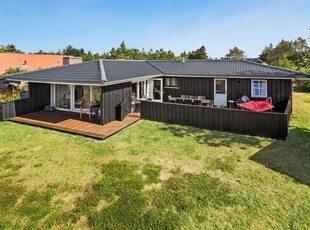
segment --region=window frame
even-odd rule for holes
[[[174,77],[166,77],[164,81],[164,88],[179,88],[178,82],[178,78]],[[173,85],[170,85],[171,81],[170,79],[174,79],[174,82],[177,84]],[[167,79],[169,84],[167,86],[166,82],[167,84]]]
[[[251,82],[251,97],[256,98],[267,98],[268,96],[268,81],[266,80],[256,79],[252,79]],[[260,90],[265,89],[266,93],[266,95],[254,95],[254,89],[258,89],[260,93]],[[254,82],[259,82],[257,83],[264,82],[266,86],[266,88],[261,88],[260,86],[258,87],[254,87]]]

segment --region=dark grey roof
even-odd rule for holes
[[[149,77],[169,75],[192,76],[203,76],[207,77],[222,76],[226,78],[233,77],[243,77],[250,78],[255,77],[278,78],[309,78],[310,76],[299,72],[289,70],[271,66],[259,64],[244,60],[189,60],[184,62],[180,61],[139,61],[117,60],[98,60],[96,61],[87,62],[66,66],[56,67],[16,74],[6,75],[5,78],[10,80],[36,82],[56,82],[84,84],[96,84],[115,83],[118,81],[130,81],[130,79],[141,77]]]
[[[258,58],[245,58],[246,61],[248,61],[260,64],[263,63],[262,60],[261,60]]]
[[[87,62],[83,63],[64,66],[59,67],[55,67],[39,70],[26,72],[17,74],[5,75],[6,79],[14,80],[27,81],[32,82],[30,81],[57,82],[70,83],[101,84],[102,82],[99,68],[98,61]]]
[[[237,77],[257,77],[280,78],[285,78],[310,77],[308,75],[298,72],[271,66],[259,64],[244,60],[188,60],[184,62],[180,61],[148,61],[150,64],[162,72],[166,75],[183,75],[208,76],[212,76]]]
[[[138,77],[149,76],[162,76],[163,74],[155,68],[150,65],[144,61],[130,61],[100,60],[95,61],[87,62],[65,66],[49,68],[40,70],[21,73],[8,75],[4,77],[11,80],[24,81],[56,82],[86,84],[103,84],[107,82],[111,82],[130,79]],[[103,68],[100,68],[100,62],[102,63]]]
[[[103,64],[106,76],[107,76],[107,80],[108,82],[129,79],[146,76],[159,75],[164,75],[160,71],[155,68],[147,63],[146,61],[140,61],[112,60],[102,60]]]

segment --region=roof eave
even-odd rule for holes
[[[249,76],[235,75],[237,76],[229,75],[191,75],[181,74],[177,75],[173,74],[164,74],[165,77],[188,77],[205,78],[230,78],[234,79],[238,78],[249,79],[275,79],[290,80],[294,80],[297,78],[295,77],[286,77],[268,76]]]

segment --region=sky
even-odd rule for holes
[[[271,43],[276,44],[282,39],[293,40],[299,37],[310,37],[310,0],[143,0],[0,0],[0,45],[11,43],[25,52],[35,52],[41,49],[45,51],[56,51],[64,48],[70,44],[76,48],[83,48],[87,51],[102,53],[107,52],[113,47],[118,47],[123,40],[129,48],[159,49],[172,50],[177,56],[183,51],[190,51],[195,50],[203,45],[207,48],[207,53],[213,58],[219,58],[224,56],[230,48],[236,46],[244,50],[248,57],[256,57],[261,53],[265,46]]]

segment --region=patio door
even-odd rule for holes
[[[214,105],[217,106],[227,106],[227,79],[214,79]]]
[[[152,99],[155,101],[162,101],[163,96],[163,92],[162,87],[163,89],[162,83],[162,79],[153,79],[152,82]]]
[[[79,110],[83,102],[91,101],[91,87],[86,85],[75,85],[74,88],[74,109],[78,109]]]

